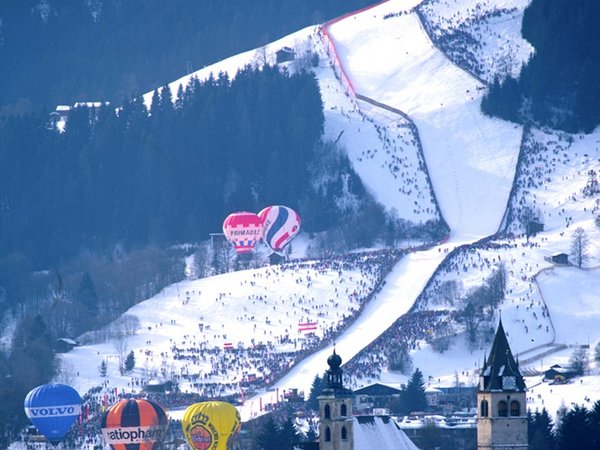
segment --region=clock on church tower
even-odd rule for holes
[[[506,391],[513,391],[517,390],[516,376],[503,376],[502,379],[502,389]]]

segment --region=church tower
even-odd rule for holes
[[[341,357],[337,355],[334,348],[333,353],[327,360],[329,368],[326,372],[326,386],[318,398],[319,402],[319,446],[320,450],[354,450],[352,406],[352,391],[343,387],[342,375],[343,371],[340,367],[342,363]]]
[[[477,450],[528,450],[528,428],[526,410],[526,387],[518,366],[511,352],[501,320],[500,321],[488,359],[484,361],[480,376],[477,398],[478,407]]]

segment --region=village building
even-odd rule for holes
[[[578,371],[571,367],[564,367],[558,364],[554,364],[549,369],[544,372],[544,380],[553,382],[558,383],[565,383],[570,379],[578,375]]]
[[[376,383],[354,391],[353,390],[354,398],[353,404],[355,412],[363,414],[373,414],[377,415],[373,410],[388,408],[391,401],[395,399],[399,399],[402,391],[396,388],[379,383]]]
[[[291,47],[285,46],[280,49],[281,50],[276,51],[276,63],[279,64],[284,62],[293,61],[295,58],[295,51]]]
[[[66,353],[72,350],[74,347],[79,345],[79,344],[76,340],[68,338],[59,338],[55,340],[54,345],[54,351],[57,353]]]
[[[569,265],[569,258],[568,254],[564,253],[558,253],[551,256],[551,261],[557,264],[565,265]]]

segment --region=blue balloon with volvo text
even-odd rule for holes
[[[60,442],[65,436],[74,422],[81,413],[81,398],[76,390],[69,386],[62,384],[46,384],[37,387],[30,391],[25,398],[24,405],[26,415],[41,433],[47,438],[50,443],[54,445]]]

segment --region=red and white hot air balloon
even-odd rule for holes
[[[263,226],[262,238],[266,244],[270,247],[273,252],[281,253],[286,245],[298,234],[301,224],[300,216],[292,209],[288,207],[280,205],[274,205],[264,209],[258,214],[262,220]]]
[[[250,212],[238,212],[228,215],[223,224],[223,231],[227,240],[231,243],[238,254],[243,254],[252,252],[257,242],[261,239],[263,227],[262,220],[257,214]]]

